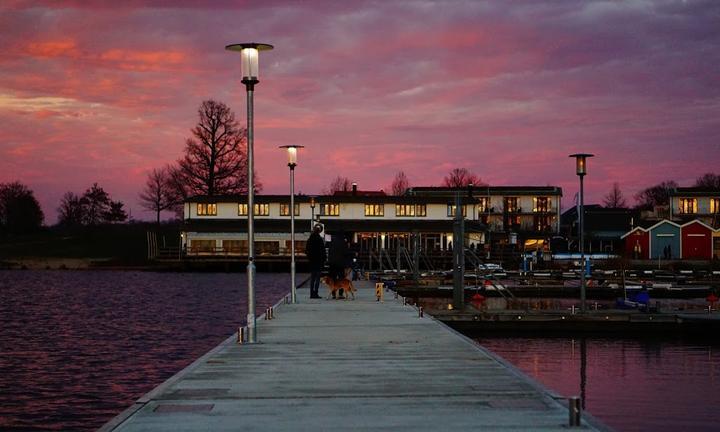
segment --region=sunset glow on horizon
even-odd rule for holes
[[[230,105],[241,125],[245,124],[245,89],[241,83],[240,56],[224,50],[227,44],[250,41],[270,43],[275,50],[260,53],[260,81],[255,94],[255,165],[264,193],[289,194],[286,152],[278,146],[293,144],[305,146],[298,156],[296,192],[317,195],[338,175],[350,178],[363,190],[388,189],[396,172],[403,169],[413,186],[439,185],[452,168],[467,168],[491,185],[560,186],[567,209],[579,187],[572,153],[592,153],[585,182],[586,203],[599,203],[617,181],[630,205],[636,191],[669,179],[688,187],[705,172],[720,173],[720,2],[710,1],[487,1],[221,1],[209,3],[186,1],[8,1],[0,4],[0,125],[0,183],[20,181],[34,190],[49,223],[54,223],[61,196],[68,191],[80,193],[97,181],[114,199],[123,201],[136,220],[153,218],[137,201],[149,171],[180,159],[202,100],[214,99]]]

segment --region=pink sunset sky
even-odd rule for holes
[[[136,220],[153,218],[137,204],[148,171],[179,159],[202,100],[212,98],[227,103],[245,124],[245,92],[240,80],[240,55],[223,50],[226,44],[251,41],[273,44],[276,49],[260,54],[260,84],[256,87],[255,162],[264,193],[288,193],[288,169],[280,145],[304,144],[296,174],[296,191],[317,194],[338,174],[351,178],[363,189],[387,189],[398,170],[405,170],[413,186],[439,185],[452,168],[465,167],[492,185],[553,185],[563,187],[565,207],[571,206],[579,185],[569,153],[594,153],[586,180],[587,203],[600,202],[616,181],[631,204],[636,191],[668,179],[688,187],[704,172],[720,173],[720,1],[304,1],[22,1],[4,0],[0,8],[0,182],[21,181],[35,191],[50,224],[56,220],[56,209],[64,192],[81,193],[95,182],[126,205]]]

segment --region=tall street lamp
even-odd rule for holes
[[[288,159],[288,166],[290,169],[290,198],[291,234],[291,303],[297,303],[296,288],[296,279],[295,250],[295,223],[294,184],[294,170],[297,163],[297,150],[305,147],[300,145],[287,145],[279,147],[287,149]]]
[[[587,172],[587,158],[593,157],[593,154],[579,153],[568,156],[576,158],[576,173],[579,177],[580,181],[579,204],[579,249],[581,257],[581,312],[586,312],[586,262],[584,252],[584,186],[583,179]]]
[[[247,160],[248,172],[247,176],[248,190],[248,263],[247,267],[248,289],[248,311],[247,316],[248,342],[253,343],[257,342],[256,333],[255,304],[255,275],[254,252],[254,170],[253,147],[254,140],[253,127],[253,102],[254,86],[259,83],[258,76],[258,52],[273,49],[273,45],[258,43],[241,43],[228,45],[224,49],[231,51],[240,51],[241,58],[242,83],[246,85],[247,101]]]

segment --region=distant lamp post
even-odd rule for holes
[[[593,157],[593,154],[579,153],[568,156],[576,158],[576,173],[579,177],[580,181],[579,204],[579,249],[581,257],[581,304],[581,312],[586,312],[586,268],[587,266],[584,251],[584,183],[583,181],[584,177],[587,173],[587,158]]]
[[[313,197],[310,197],[311,216],[311,220],[310,229],[312,231],[314,227],[315,222],[315,218],[314,214],[316,203],[314,195]]]
[[[288,161],[288,166],[290,169],[290,198],[291,234],[291,303],[297,303],[296,290],[296,284],[295,245],[295,223],[294,186],[294,170],[297,164],[297,150],[305,146],[297,145],[287,145],[279,147],[287,149]]]
[[[248,342],[253,343],[257,342],[256,331],[255,306],[255,275],[254,252],[254,168],[253,147],[254,139],[253,116],[254,103],[253,98],[255,85],[259,83],[258,77],[259,73],[258,61],[259,51],[272,50],[273,46],[268,44],[254,43],[228,44],[225,49],[231,51],[239,51],[241,55],[241,61],[242,83],[246,85],[247,101],[247,160],[248,172],[247,176],[248,190],[248,263],[247,267],[248,289],[248,311],[247,316]]]

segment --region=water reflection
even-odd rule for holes
[[[244,274],[199,274],[128,272],[0,271],[0,430],[94,430],[127,407],[135,400],[232,334],[246,316],[246,278]],[[272,304],[289,290],[289,275],[258,274],[256,298],[258,312]]]
[[[609,426],[625,431],[667,430],[702,431],[718,430],[716,407],[720,405],[720,346],[717,341],[710,340],[610,338],[590,336],[577,338],[567,337],[508,337],[476,338],[479,343],[506,359],[534,378],[561,395],[567,397],[580,394],[584,408]]]

